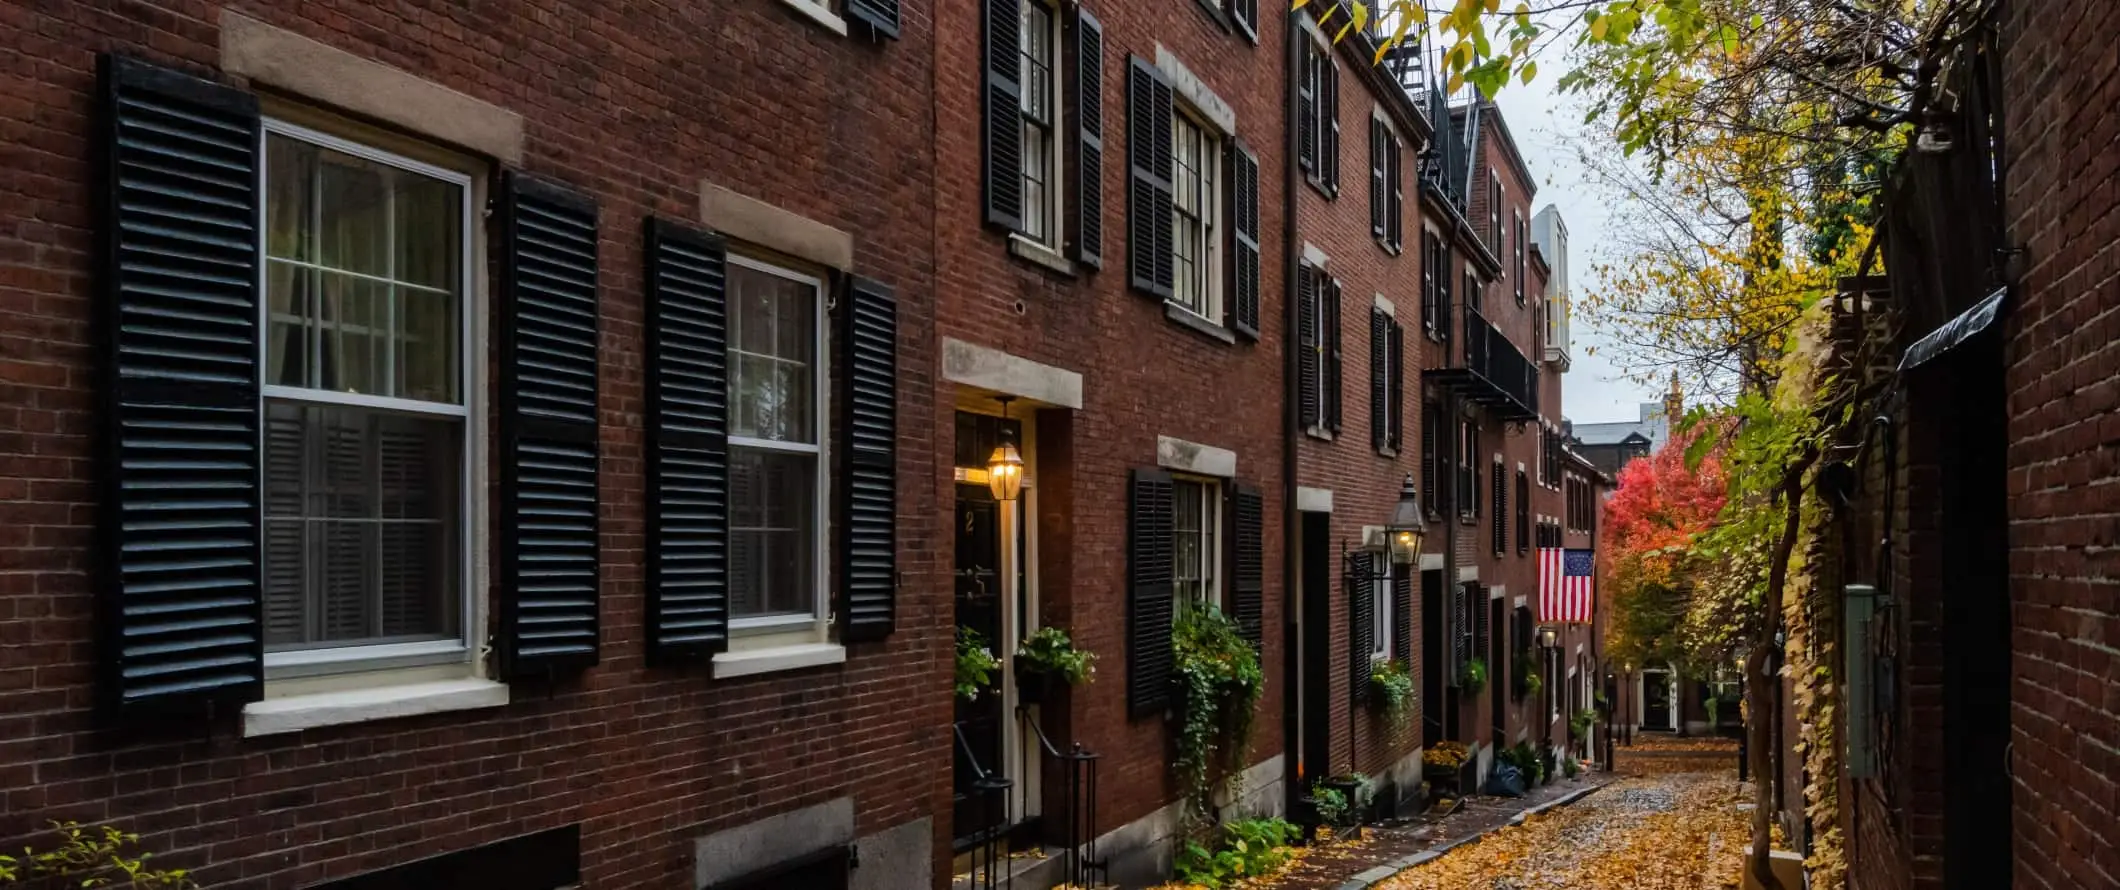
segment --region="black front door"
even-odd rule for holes
[[[1431,748],[1448,737],[1443,716],[1450,713],[1450,705],[1446,704],[1446,674],[1448,670],[1450,643],[1445,621],[1447,601],[1442,570],[1422,571],[1421,628],[1421,644],[1418,657],[1422,660],[1422,708],[1422,745]]]
[[[986,485],[958,484],[955,515],[955,616],[957,628],[972,630],[997,656],[1003,649],[1003,593],[1000,511]],[[955,700],[954,779],[954,834],[960,843],[971,841],[988,829],[1007,822],[1006,792],[985,792],[977,787],[981,775],[1002,776],[1005,713],[999,688],[983,691],[969,702],[960,696]]]
[[[1675,728],[1672,711],[1673,703],[1669,673],[1662,671],[1644,672],[1643,687],[1643,710],[1642,725],[1644,729],[1657,730],[1667,730]]]
[[[1303,784],[1331,775],[1331,674],[1333,662],[1330,651],[1332,625],[1329,617],[1333,560],[1330,545],[1330,513],[1302,512],[1300,655],[1301,674],[1300,707],[1301,756],[1297,769],[1298,793],[1307,792]]]
[[[1497,747],[1509,747],[1513,741],[1508,736],[1507,713],[1513,687],[1509,684],[1520,682],[1519,670],[1509,649],[1513,638],[1508,620],[1509,616],[1501,599],[1493,599],[1488,603],[1490,628],[1488,662],[1492,737]],[[1483,588],[1480,595],[1485,596],[1487,591]]]

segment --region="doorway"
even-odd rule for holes
[[[1331,775],[1331,683],[1332,673],[1330,604],[1331,590],[1330,513],[1304,512],[1301,516],[1301,547],[1299,555],[1300,593],[1297,626],[1297,690],[1295,795],[1303,794],[1311,780]]]
[[[996,834],[1024,825],[1038,813],[1039,786],[1028,767],[1037,763],[1017,714],[1013,656],[1017,644],[1035,625],[1035,586],[1028,568],[1034,555],[1024,521],[1032,494],[1034,458],[1023,421],[960,409],[956,414],[955,500],[952,519],[954,618],[960,633],[970,632],[998,659],[1000,667],[975,698],[954,698],[952,747],[953,765],[953,838],[960,853]],[[1007,503],[995,499],[985,479],[986,460],[1005,433],[1020,445],[1026,465],[1020,497]],[[1007,787],[995,791],[996,779],[1008,780]]]
[[[1641,699],[1642,704],[1641,727],[1646,730],[1671,731],[1676,729],[1675,694],[1671,672],[1665,669],[1644,669],[1641,673]]]
[[[1443,718],[1454,710],[1453,703],[1446,704],[1446,677],[1450,639],[1444,626],[1445,600],[1444,572],[1440,569],[1422,571],[1421,628],[1421,644],[1419,652],[1422,680],[1422,743],[1424,748],[1430,748],[1452,736]]]
[[[1517,666],[1512,663],[1507,650],[1513,639],[1512,628],[1502,599],[1497,597],[1488,601],[1489,640],[1488,665],[1492,740],[1497,748],[1508,747],[1511,743],[1508,734],[1508,701],[1511,683],[1516,681]]]

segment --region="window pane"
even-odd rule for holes
[[[815,512],[816,456],[736,446],[730,453],[730,569],[731,615],[737,618],[815,614]]]
[[[267,147],[267,287],[272,317],[267,339],[267,379],[271,384],[450,403],[462,403],[460,338],[462,254],[465,232],[462,185],[272,133]]]
[[[271,400],[267,404],[265,443],[265,617],[268,649],[453,638],[459,635],[461,606],[459,552],[461,428],[458,420]]]
[[[727,280],[732,298],[730,353],[732,414],[731,434],[736,436],[815,444],[815,393],[817,284],[731,263]]]

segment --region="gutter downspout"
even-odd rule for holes
[[[1300,86],[1302,41],[1307,39],[1296,16],[1285,18],[1284,132],[1282,221],[1284,274],[1283,381],[1283,492],[1284,514],[1283,575],[1283,690],[1284,756],[1294,763],[1286,772],[1287,812],[1294,813],[1302,790],[1300,713],[1301,695],[1298,561],[1287,556],[1301,553],[1302,517],[1298,507],[1298,449],[1303,432],[1299,427],[1296,391],[1299,379],[1299,348],[1292,333],[1298,330],[1297,295],[1300,248],[1296,222],[1299,184],[1295,160],[1300,150],[1299,121],[1294,109]]]

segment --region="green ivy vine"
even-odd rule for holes
[[[1173,627],[1172,641],[1180,723],[1174,767],[1185,803],[1184,821],[1190,834],[1214,823],[1213,793],[1217,786],[1216,773],[1236,791],[1248,759],[1253,719],[1264,685],[1257,650],[1243,637],[1237,624],[1211,604],[1194,604],[1182,610]]]

